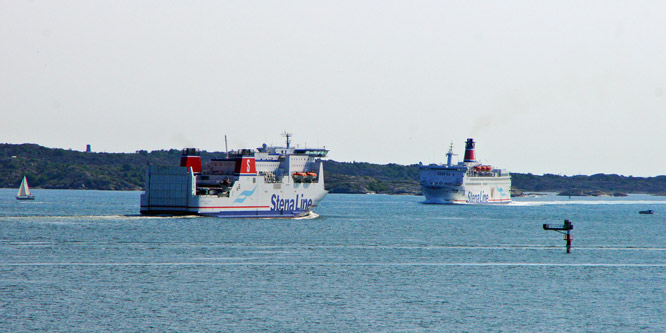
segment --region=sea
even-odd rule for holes
[[[1,189],[0,194],[0,330],[8,332],[27,331],[103,331],[338,332],[533,331],[613,332],[666,331],[666,197],[633,194],[622,198],[541,196],[518,198],[508,205],[426,205],[420,196],[355,195],[329,194],[315,210],[319,217],[307,219],[223,219],[207,217],[146,217],[139,215],[139,192],[75,190],[34,190],[35,202],[15,201],[16,189]],[[563,224],[565,219],[573,223],[571,253],[566,253],[564,235],[543,228],[543,224]],[[655,215],[641,215],[639,210],[654,209]]]

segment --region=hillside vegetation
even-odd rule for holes
[[[180,150],[137,151],[136,153],[90,153],[46,147],[33,144],[0,144],[0,188],[17,188],[25,174],[32,188],[119,190],[141,190],[144,185],[146,165],[178,165],[180,157]],[[357,193],[420,194],[418,165],[403,165],[393,164],[381,165],[362,162],[340,162],[327,160],[324,164],[326,188],[333,193]],[[666,176],[648,177],[644,178],[627,176],[600,174],[589,176],[564,176],[548,174],[539,176],[530,174],[512,173],[512,185],[519,190],[529,192],[593,191],[635,193],[666,194]],[[203,151],[201,156],[204,162],[224,153]]]

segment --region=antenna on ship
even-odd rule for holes
[[[452,156],[456,155],[457,157],[457,154],[453,154],[453,142],[451,142],[449,151],[448,152],[446,155],[447,157],[447,167],[451,167],[452,163]]]
[[[227,135],[225,135],[225,151],[226,157],[228,160],[229,156],[228,152],[227,139]]]
[[[282,134],[282,136],[286,137],[286,147],[289,148],[290,146],[290,137],[294,136],[292,135],[294,134],[289,133],[286,131],[285,130]]]

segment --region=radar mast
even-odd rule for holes
[[[289,148],[290,146],[290,138],[294,135],[291,133],[286,132],[288,131],[283,131],[282,136],[286,137],[286,148]]]
[[[453,154],[453,142],[451,142],[449,151],[448,152],[446,155],[447,157],[447,167],[451,167],[452,165],[452,156],[456,155],[458,154]]]

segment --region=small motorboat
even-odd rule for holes
[[[652,210],[643,210],[638,212],[640,213],[638,214],[652,214],[656,213]]]

